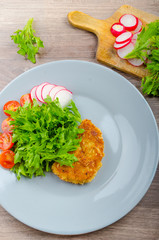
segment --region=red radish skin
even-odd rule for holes
[[[60,103],[62,107],[62,108],[68,105],[70,102],[72,98],[72,94],[69,90],[65,89],[62,89],[55,94],[55,99],[58,98]]]
[[[128,62],[132,65],[136,67],[137,67],[141,66],[144,62],[140,59],[134,58],[130,59],[127,59]]]
[[[117,37],[115,42],[118,44],[121,44],[126,42],[132,38],[133,34],[130,32],[125,32],[121,34]]]
[[[44,86],[49,83],[45,82],[41,84],[36,88],[36,89],[35,93],[36,97],[40,102],[44,103],[44,102],[41,96],[41,92],[43,87]]]
[[[111,28],[111,32],[113,36],[118,37],[118,36],[126,31],[124,26],[122,24],[118,23],[114,23]]]
[[[38,86],[36,86],[32,88],[30,92],[30,95],[33,102],[33,98],[34,99],[39,103],[37,104],[42,105],[42,103],[37,99],[36,94],[36,90]]]
[[[120,23],[124,26],[126,30],[131,31],[135,30],[138,24],[138,18],[135,16],[131,14],[125,14],[121,16],[119,20]]]
[[[138,24],[135,30],[134,29],[134,33],[136,33],[141,32],[143,23],[142,23],[140,19],[138,19]]]
[[[49,83],[47,83],[43,85],[41,89],[41,98],[43,102],[44,104],[45,102],[42,95],[43,90],[44,86],[49,85]]]
[[[73,94],[73,92],[67,89],[66,90],[72,94]]]
[[[128,45],[122,48],[117,50],[117,53],[120,58],[125,59],[124,57],[134,49],[134,44],[130,42]]]
[[[49,93],[50,98],[51,96],[52,101],[55,100],[55,94],[60,90],[62,90],[66,88],[62,86],[56,86],[54,87],[53,87]]]
[[[50,92],[52,88],[56,86],[55,84],[47,84],[45,85],[44,85],[41,92],[41,96],[44,102],[46,102],[44,100],[47,96],[48,94],[49,96],[49,92]]]
[[[128,45],[131,41],[132,40],[128,40],[127,42],[121,44],[117,44],[115,41],[114,46],[115,49],[120,49]]]
[[[31,89],[30,94],[32,101],[34,100],[32,99],[36,99],[37,100],[35,93],[37,86],[35,86]]]

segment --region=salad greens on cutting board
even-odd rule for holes
[[[157,20],[146,25],[138,36],[135,46],[132,52],[128,54],[125,58],[139,58],[144,61],[145,65],[148,70],[148,75],[142,78],[142,82],[141,85],[143,93],[146,94],[155,96],[159,96],[159,20]]]

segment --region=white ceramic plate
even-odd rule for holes
[[[63,85],[73,92],[73,98],[76,103],[83,118],[91,119],[94,124],[102,130],[105,144],[105,156],[102,161],[103,165],[95,178],[91,183],[81,186],[68,183],[62,181],[56,176],[50,173],[43,177],[38,177],[31,179],[23,178],[19,181],[16,180],[16,176],[8,170],[0,169],[0,203],[9,213],[22,222],[32,227],[46,232],[60,234],[80,234],[90,232],[107,226],[115,222],[129,212],[141,199],[149,188],[155,173],[158,161],[158,130],[156,122],[152,112],[149,106],[143,97],[133,85],[128,82],[125,78],[109,69],[100,65],[92,63],[79,61],[59,61],[45,64],[32,69],[19,76],[6,87],[0,94],[0,113],[1,111],[2,121],[5,117],[2,111],[3,105],[10,100],[19,100],[22,95],[29,92],[32,87],[45,81],[56,84]]]

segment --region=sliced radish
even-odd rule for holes
[[[137,67],[142,65],[144,63],[141,59],[133,58],[131,59],[127,59],[130,64]]]
[[[137,40],[137,39],[139,32],[135,33],[132,38],[132,39]]]
[[[132,38],[133,34],[130,32],[125,32],[121,34],[116,38],[116,42],[117,44],[121,44],[125,42],[126,42]]]
[[[135,39],[131,39],[131,42],[135,47],[136,41]]]
[[[55,101],[55,96],[58,91],[59,93],[59,90],[62,90],[66,88],[62,86],[56,86],[54,87],[50,90],[49,95],[53,101],[54,99]]]
[[[136,32],[138,33],[133,34],[132,40],[135,40],[136,42],[139,32]]]
[[[42,98],[41,93],[43,86],[44,86],[49,83],[45,82],[41,84],[36,88],[36,89],[35,93],[36,97],[40,102],[44,103],[43,99]]]
[[[131,31],[135,30],[138,24],[138,18],[131,14],[125,14],[120,17],[119,21],[124,27],[125,25],[126,30]]]
[[[32,100],[32,102],[34,98],[40,106],[41,105],[43,104],[37,99],[36,94],[36,90],[38,86],[36,86],[31,89],[30,94]]]
[[[72,94],[69,90],[65,89],[62,89],[55,94],[55,99],[58,98],[60,103],[62,107],[62,108],[68,105],[70,102],[72,98]]]
[[[131,40],[131,41],[135,46],[137,38],[140,33],[141,32],[136,32],[138,33],[133,34],[133,36]]]
[[[136,42],[136,39],[132,38],[131,40],[131,44],[132,42],[135,46]]]
[[[111,32],[113,35],[113,36],[117,37],[118,36],[124,32],[125,32],[125,27],[120,23],[114,23],[111,28]]]
[[[34,100],[32,99],[36,99],[37,100],[35,93],[37,86],[35,86],[31,89],[30,94],[32,101]]]
[[[118,44],[115,42],[114,45],[115,50],[116,49],[120,49],[128,45],[131,41],[132,40],[128,40],[128,41],[124,43]]]
[[[125,59],[124,57],[134,49],[134,44],[130,42],[128,45],[122,48],[117,50],[117,53],[120,58]]]
[[[56,86],[55,84],[47,84],[43,86],[41,92],[41,96],[43,101],[46,102],[44,100],[47,96],[48,94],[49,96],[49,92],[50,92],[52,88]]]
[[[141,31],[142,30],[142,26],[143,24],[139,18],[138,20],[138,24],[135,30],[134,29],[134,33],[137,33]]]

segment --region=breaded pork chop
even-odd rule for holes
[[[100,129],[98,129],[90,120],[85,119],[81,123],[79,127],[85,130],[84,133],[80,134],[79,137],[82,136],[82,140],[78,149],[70,154],[72,154],[72,153],[77,157],[78,161],[74,163],[73,164],[74,168],[67,166],[60,166],[60,164],[55,162],[52,166],[52,170],[54,174],[55,174],[62,180],[76,184],[83,184],[92,181],[92,180],[95,176],[102,165],[101,161],[104,156],[104,143]]]

